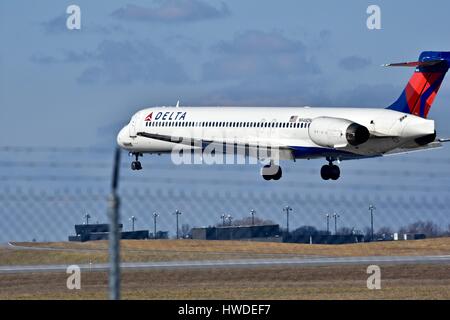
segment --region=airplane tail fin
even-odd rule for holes
[[[420,54],[419,61],[387,64],[383,66],[392,66],[415,67],[415,71],[399,98],[392,104],[387,109],[395,110],[400,112],[407,113],[426,118],[436,95],[445,76],[450,66],[450,52],[445,52],[425,51]]]

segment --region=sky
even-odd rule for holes
[[[176,104],[178,99],[182,105],[293,106],[327,106],[386,107],[399,96],[413,70],[406,68],[382,68],[382,63],[412,61],[424,50],[450,51],[448,39],[448,15],[450,3],[444,0],[428,2],[426,15],[418,8],[424,5],[418,1],[369,1],[353,0],[343,2],[318,0],[311,2],[250,0],[246,1],[166,0],[142,1],[68,1],[44,0],[34,3],[19,0],[0,2],[0,146],[102,147],[114,148],[117,131],[127,123],[134,112],[144,107]],[[450,137],[450,81],[446,78],[428,116],[435,119],[439,136]],[[366,25],[367,6],[377,4],[381,10],[381,30],[369,30]],[[74,4],[81,8],[81,30],[67,30],[67,7]],[[446,150],[420,157],[407,168],[408,172],[423,172],[423,163],[435,157],[443,161],[450,157]],[[186,177],[185,188],[198,177],[188,169],[179,173]],[[343,190],[351,190],[358,180],[342,181]],[[295,181],[302,178],[301,171],[290,163]],[[331,187],[321,185],[319,192],[334,193]],[[69,161],[74,156],[58,155],[56,160]],[[257,170],[241,168],[255,179]],[[20,170],[3,168],[3,172],[21,174]],[[381,187],[391,182],[376,176]],[[18,160],[16,155],[4,154],[3,159]],[[448,180],[438,181],[439,186],[448,187]],[[439,223],[450,223],[445,213]],[[47,182],[35,188],[50,188]],[[382,196],[390,195],[389,191],[379,191]],[[365,168],[366,164],[357,164],[355,168]],[[223,192],[238,189],[223,187]],[[14,183],[3,181],[3,187]],[[319,162],[310,167],[319,168]],[[267,188],[258,184],[256,188]]]

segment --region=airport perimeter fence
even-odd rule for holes
[[[346,232],[367,233],[371,223],[369,205],[375,205],[374,229],[386,232],[394,232],[417,221],[426,221],[427,231],[431,236],[450,234],[450,153],[445,150],[434,154],[393,157],[388,159],[371,159],[341,163],[342,177],[337,181],[321,181],[319,171],[323,161],[302,161],[283,163],[283,178],[279,181],[265,181],[258,175],[259,167],[254,165],[174,165],[168,156],[143,156],[143,171],[129,171],[130,161],[123,151],[120,166],[118,196],[120,200],[119,216],[125,230],[154,230],[154,213],[158,214],[156,221],[158,231],[167,231],[172,239],[177,233],[177,216],[182,237],[193,227],[213,226],[249,218],[251,211],[259,219],[279,224],[285,233],[287,228],[287,212],[289,212],[289,232],[303,226],[311,226],[319,230],[329,230],[331,234]],[[74,225],[84,223],[108,223],[108,207],[110,203],[113,148],[78,148],[0,147],[0,245],[12,241],[65,241],[75,233]],[[110,245],[110,252],[110,274],[110,299],[120,299],[120,275],[117,258],[118,246]],[[283,210],[288,205],[293,211]],[[182,214],[175,215],[176,209]]]
[[[154,226],[153,213],[158,213],[157,230],[169,231],[169,238],[176,235],[176,221],[175,210],[180,210],[179,227],[187,228],[220,225],[224,214],[231,216],[228,222],[249,217],[251,209],[256,210],[256,217],[279,224],[282,228],[286,227],[286,215],[282,208],[288,205],[294,209],[290,214],[290,231],[307,224],[323,231],[328,227],[331,233],[343,227],[359,232],[366,232],[370,224],[369,204],[375,205],[375,230],[382,229],[395,231],[416,221],[429,221],[437,225],[441,233],[448,231],[450,220],[450,172],[448,152],[442,153],[347,162],[342,164],[342,178],[337,181],[322,181],[317,173],[322,163],[318,160],[283,164],[284,176],[280,181],[263,181],[258,173],[259,166],[246,165],[193,165],[175,166],[170,161],[170,157],[144,156],[143,160],[144,170],[137,172],[129,170],[130,160],[122,153],[118,194],[121,200],[120,215],[125,230],[131,230],[131,216],[135,217],[136,229],[147,229],[153,232]],[[0,242],[15,241],[63,241],[74,234],[74,225],[84,222],[88,213],[91,223],[107,223],[107,202],[110,191],[112,164],[112,150],[107,148],[25,148],[1,147],[2,159],[0,163]],[[331,216],[335,213],[339,216],[335,219]]]

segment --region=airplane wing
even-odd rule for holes
[[[287,149],[288,145],[283,143],[280,141],[272,139],[262,140],[259,138],[253,142],[251,138],[244,142],[236,142],[232,139],[220,138],[218,137],[213,140],[194,138],[190,138],[177,136],[157,134],[153,133],[143,132],[138,132],[137,135],[148,138],[162,141],[174,143],[181,144],[188,146],[196,145],[197,146],[203,146],[206,144],[226,144],[247,146],[254,147],[280,148],[280,149],[284,148]]]
[[[280,141],[272,139],[263,140],[259,139],[254,141],[250,138],[245,142],[235,142],[234,139],[216,138],[213,140],[175,136],[144,132],[138,132],[137,135],[148,138],[167,142],[179,144],[191,147],[196,147],[204,149],[206,146],[221,147],[225,144],[228,146],[233,146],[238,153],[247,154],[252,154],[247,150],[252,149],[256,151],[254,155],[258,154],[258,158],[260,155],[259,150],[266,149],[270,153],[276,150],[280,159],[294,159],[292,149],[286,144]],[[269,153],[264,153],[262,154],[266,155]]]

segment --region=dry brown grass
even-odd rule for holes
[[[0,248],[0,265],[30,265],[53,264],[75,264],[104,263],[108,261],[108,254],[106,250],[100,251],[66,251],[62,250],[54,251],[20,249],[22,250],[6,249]],[[181,260],[212,260],[235,259],[242,259],[250,257],[241,253],[233,253],[217,254],[209,252],[188,252],[166,251],[132,251],[125,249],[121,251],[121,261],[126,262],[172,261]]]
[[[450,238],[425,239],[424,240],[380,242],[339,245],[319,245],[240,241],[212,241],[190,240],[121,240],[121,247],[122,261],[129,262],[187,260],[205,260],[251,258],[272,258],[308,256],[388,256],[421,255],[437,255],[450,254]],[[19,264],[92,263],[107,262],[107,241],[94,241],[83,243],[64,242],[42,243],[15,243],[15,245],[22,246],[56,248],[62,249],[57,251],[37,250],[22,250],[0,249],[0,264],[4,265]]]
[[[450,299],[450,265],[419,265],[381,266],[382,290],[368,290],[366,286],[366,266],[306,267],[282,266],[284,267],[211,269],[127,271],[123,273],[122,284],[122,296],[126,299],[302,299]],[[62,273],[10,274],[0,274],[0,299],[105,299],[107,295],[107,274],[103,272],[83,272],[82,277],[82,290],[67,290],[66,285],[67,274]]]

